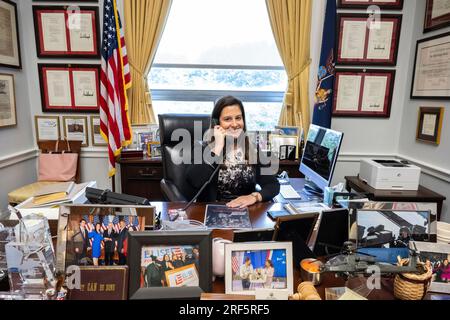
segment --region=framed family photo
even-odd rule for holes
[[[431,143],[436,145],[440,145],[440,140],[443,121],[444,115],[444,107],[420,107],[419,112],[417,130],[416,139],[420,141]]]
[[[450,26],[450,2],[446,0],[426,0],[425,20],[424,25],[424,33],[444,28]]]
[[[8,0],[0,0],[0,30],[3,30],[0,34],[0,66],[21,69],[21,59],[19,35],[17,6],[16,3]]]
[[[11,74],[0,74],[0,127],[6,127],[13,126],[17,124],[16,111],[15,86],[14,88],[14,76]]]

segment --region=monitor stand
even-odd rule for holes
[[[321,198],[323,198],[323,190],[320,188],[312,181],[307,177],[305,177],[305,183],[302,193],[305,193],[306,195]]]

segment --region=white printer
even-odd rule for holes
[[[359,178],[375,189],[388,190],[418,190],[421,170],[419,167],[410,164],[406,161],[392,160],[361,160]]]

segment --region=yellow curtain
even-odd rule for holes
[[[280,119],[280,125],[289,126],[300,126],[304,128],[305,134],[308,130],[310,122],[309,95],[310,53],[310,38],[311,24],[312,0],[266,0],[266,4],[268,11],[271,25],[277,46],[289,79],[288,88],[285,94],[282,111]]]
[[[156,121],[153,111],[151,97],[146,78],[146,76],[150,69],[165,26],[172,2],[172,0],[124,0],[125,22],[125,37],[133,84],[128,92],[130,119],[132,125],[155,123]]]

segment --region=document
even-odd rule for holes
[[[70,79],[70,72],[67,70],[47,70],[43,72],[45,72],[44,79],[46,79],[46,83],[48,96],[48,105],[51,107],[65,106],[68,107],[72,106],[71,94]]]
[[[70,38],[71,51],[76,52],[95,52],[95,44],[94,31],[93,18],[92,13],[71,13],[68,20],[74,23],[69,24],[70,28],[69,32]]]
[[[58,140],[59,138],[59,121],[57,117],[53,118],[49,118],[39,117],[36,120],[38,136],[38,140]]]
[[[436,129],[437,119],[437,115],[435,114],[425,114],[424,117],[423,122],[422,135],[433,136],[435,135]]]
[[[388,78],[384,76],[366,76],[365,78],[363,96],[362,105],[361,110],[368,112],[383,112],[385,104],[386,92],[387,87],[388,83]]]
[[[394,22],[390,21],[384,21],[371,24],[373,27],[370,31],[368,44],[367,59],[389,60],[391,56],[392,38],[394,31]]]
[[[348,20],[343,22],[343,26],[341,43],[340,48],[341,49],[340,56],[341,59],[364,59],[365,44],[366,40],[367,25],[366,21],[354,21]]]
[[[86,70],[86,71],[72,71],[74,89],[75,107],[98,107],[97,77],[97,73],[95,70],[91,71]]]
[[[338,80],[336,111],[359,111],[359,102],[361,86],[362,76],[358,75],[339,75]]]
[[[0,56],[6,56],[4,57],[14,58],[14,52],[13,31],[11,29],[13,25],[12,22],[12,18],[11,11],[5,8],[4,9],[0,3],[0,30],[3,30],[0,33]]]
[[[432,11],[431,15],[431,19],[435,19],[446,15],[450,13],[450,0],[434,0],[433,3]]]
[[[69,140],[82,141],[83,146],[87,145],[87,136],[86,119],[85,117],[82,117],[78,118],[64,118],[65,126],[66,137],[68,141]]]
[[[66,22],[64,13],[42,13],[40,14],[43,42],[43,50],[47,52],[50,51],[63,52],[67,52],[68,50],[66,34]]]

